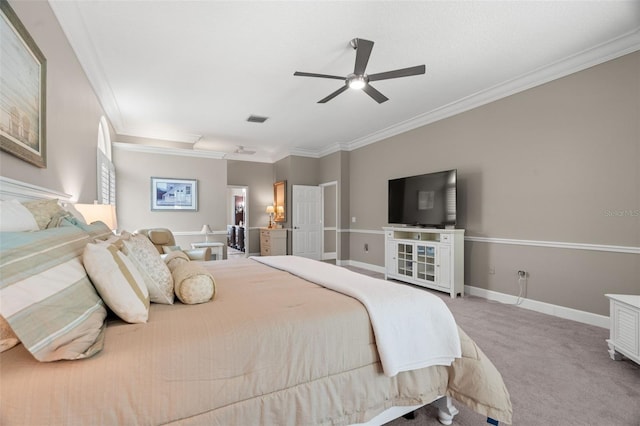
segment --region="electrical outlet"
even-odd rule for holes
[[[489,268],[489,272],[487,272],[491,275],[495,274],[495,268],[494,266],[490,266]]]
[[[519,278],[526,278],[527,274],[528,273],[524,270],[519,270],[518,273]]]

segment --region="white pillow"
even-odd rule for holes
[[[39,227],[33,215],[26,207],[16,200],[11,200],[9,201],[0,201],[0,232],[7,232],[38,231]]]
[[[143,278],[133,264],[120,250],[123,242],[116,238],[102,242],[86,244],[83,254],[84,266],[91,280],[107,306],[123,320],[130,323],[146,323],[148,318],[150,300],[148,291]]]

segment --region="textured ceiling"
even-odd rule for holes
[[[640,1],[469,1],[465,2],[435,1],[276,1],[53,1],[49,1],[122,142],[137,142],[131,136],[165,140],[154,145],[195,151],[204,155],[270,162],[289,154],[319,156],[341,149],[349,150],[483,104],[619,56],[640,49]],[[427,74],[371,83],[390,100],[380,105],[361,91],[348,90],[324,105],[316,102],[345,84],[337,80],[293,76],[294,70],[343,76],[353,72],[355,53],[348,42],[355,37],[375,41],[367,69],[368,74],[425,64]],[[269,117],[263,125],[246,121],[251,114]],[[233,154],[239,145],[257,153],[252,156]]]

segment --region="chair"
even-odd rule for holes
[[[211,260],[211,248],[207,247],[201,248],[184,250],[176,246],[175,239],[171,231],[165,228],[153,228],[149,229],[139,229],[133,233],[145,235],[154,245],[160,254],[162,255],[174,250],[178,249],[182,251],[192,260],[198,260],[207,261]]]

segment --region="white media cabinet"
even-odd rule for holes
[[[607,341],[609,348],[610,357],[614,360],[618,360],[622,359],[621,355],[625,356],[637,363],[640,364],[640,295],[605,294],[610,301],[610,337]]]
[[[385,279],[394,279],[436,290],[449,293],[452,298],[464,295],[464,229],[444,229],[401,227],[384,227],[385,235]]]

